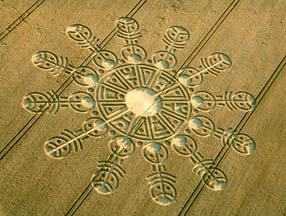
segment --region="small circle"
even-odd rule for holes
[[[27,107],[25,108],[30,107],[31,103],[32,103],[31,99],[26,97],[26,98],[23,99],[23,103],[24,107]]]
[[[97,83],[99,79],[97,75],[95,74],[88,74],[84,76],[84,82],[89,86],[93,86]]]
[[[108,127],[106,123],[102,119],[93,117],[84,122],[83,126],[85,131],[89,133],[87,134],[94,137],[98,137],[103,135],[108,131]]]
[[[138,116],[143,116],[147,117],[149,116],[153,116],[161,110],[162,106],[162,100],[159,95],[155,94],[157,93],[151,89],[142,87],[140,87],[129,91],[126,95],[126,103],[128,108],[134,113]]]
[[[174,137],[173,142],[172,140],[173,145],[178,146],[185,146],[187,143],[187,138],[186,140],[185,136],[181,135],[178,135]]]
[[[188,134],[190,134],[191,130],[190,132],[190,129],[186,128],[188,129],[185,129],[185,133]]]
[[[166,140],[165,143],[166,145],[170,145],[170,141],[168,140]]]
[[[85,108],[89,109],[93,109],[95,105],[95,101],[93,97],[89,96],[84,97],[81,101],[81,103]]]
[[[151,163],[154,164],[158,164],[162,163],[167,160],[168,156],[168,151],[166,148],[166,147],[159,143],[153,142],[151,142],[143,147],[143,154],[146,160]]]
[[[188,124],[190,128],[194,129],[198,129],[202,127],[203,125],[202,121],[198,118],[193,118],[189,120]]]
[[[121,136],[117,136],[119,137],[115,137],[113,140],[112,139],[109,145],[110,149],[112,152],[120,157],[126,157],[132,154],[135,150],[135,145],[133,141],[128,137]]]
[[[94,89],[92,88],[88,88],[88,92],[91,93],[95,92],[94,91]]]
[[[158,153],[160,151],[161,147],[162,146],[158,143],[151,143],[147,145],[146,148],[150,153]]]
[[[160,90],[160,86],[156,85],[155,88],[158,92]]]
[[[202,105],[204,102],[203,98],[199,96],[193,96],[191,100],[191,102],[194,107],[198,107]]]
[[[102,62],[103,67],[107,70],[109,70],[115,67],[116,66],[116,62],[114,60],[110,59],[107,59]]]
[[[169,68],[169,64],[168,61],[164,60],[158,60],[160,61],[156,62],[156,66],[161,69],[164,70],[164,69],[168,69]]]
[[[186,136],[182,134],[179,134],[174,137],[172,141],[172,145],[175,151],[179,154],[183,156],[189,156],[193,154],[191,153],[194,153],[196,149],[196,142],[190,137]]]
[[[141,61],[142,61],[142,59],[140,55],[134,54],[130,54],[132,55],[128,56],[128,60],[133,63],[137,63]]]

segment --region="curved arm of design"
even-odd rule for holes
[[[189,127],[191,130],[193,132],[197,135],[202,137],[206,137],[211,135],[218,139],[220,139],[222,145],[225,146],[231,147],[237,152],[243,155],[247,155],[252,154],[255,150],[256,148],[256,144],[254,140],[248,135],[242,133],[238,133],[232,129],[223,129],[215,126],[215,125],[212,120],[205,116],[197,115],[190,119],[188,123]]]
[[[161,205],[168,205],[176,201],[177,193],[175,186],[175,176],[171,175],[171,174],[166,172],[166,168],[163,164],[168,158],[168,152],[166,148],[161,144],[152,142],[147,145],[143,147],[143,155],[146,161],[151,164],[152,168],[152,173],[147,178],[150,185],[150,193],[153,200],[157,203]]]
[[[53,92],[47,92],[46,94],[39,92],[33,92],[29,93],[23,98],[22,102],[22,106],[28,111],[33,113],[37,113],[39,114],[47,111],[48,113],[52,113],[52,111],[55,115],[59,110],[60,108],[64,108],[68,107],[77,112],[82,113],[86,113],[92,110],[95,106],[95,101],[94,97],[90,94],[83,91],[78,91],[73,93],[68,96],[57,96],[56,92],[51,91]]]
[[[248,112],[255,108],[256,103],[255,99],[250,93],[243,91],[234,92],[234,94],[231,90],[230,92],[226,92],[222,95],[215,96],[212,94],[206,91],[197,91],[192,95],[191,102],[195,112],[198,111],[208,112],[214,109],[218,106],[224,106],[231,110],[236,110]]]
[[[127,158],[135,152],[135,145],[133,141],[128,137],[119,136],[112,139],[109,144],[110,151],[112,152],[106,161],[99,161],[98,166],[98,170],[92,178],[92,184],[94,188],[98,193],[105,194],[109,194],[114,192],[119,186],[120,179],[126,172],[122,166],[123,160]]]
[[[227,178],[225,174],[220,169],[216,168],[214,163],[212,159],[203,159],[203,157],[197,150],[197,145],[195,140],[189,136],[183,134],[179,134],[174,137],[172,141],[172,146],[176,153],[182,156],[186,157],[190,157],[191,161],[195,164],[193,170],[197,175],[201,177],[202,182],[210,189],[216,191],[223,190],[225,187],[227,183]]]
[[[177,74],[179,82],[183,84],[184,86],[189,87],[196,87],[200,85],[203,81],[205,76],[211,75],[218,76],[220,73],[225,71],[231,67],[232,63],[230,57],[225,54],[220,52],[216,52],[206,58],[202,58],[200,66],[196,68],[192,67],[182,68]]]
[[[83,149],[83,145],[82,141],[87,138],[92,137],[96,138],[101,136],[105,134],[107,132],[108,128],[107,126],[102,119],[94,117],[91,117],[84,122],[82,128],[79,129],[74,132],[69,130],[65,129],[60,135],[52,137],[44,144],[45,148],[44,149],[47,155],[55,159],[61,159],[67,156],[72,152],[76,152]]]
[[[89,67],[85,66],[74,67],[68,63],[68,59],[66,57],[58,56],[55,54],[49,51],[40,51],[33,55],[32,57],[32,61],[34,65],[40,69],[48,72],[52,74],[53,76],[57,76],[63,73],[67,74],[67,75],[71,76],[74,81],[81,86],[86,87],[92,87],[96,85],[99,79],[97,72],[93,69]]]
[[[86,48],[90,50],[93,54],[93,59],[95,64],[100,68],[104,70],[110,70],[114,68],[118,64],[118,60],[116,55],[112,52],[101,48],[98,43],[99,40],[96,38],[88,27],[81,24],[74,24],[67,28],[66,32],[68,36],[72,39],[77,42],[78,46],[80,46],[80,48],[86,49]]]

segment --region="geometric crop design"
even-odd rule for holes
[[[204,90],[197,90],[206,77],[218,75],[230,68],[232,63],[228,56],[219,52],[215,52],[206,58],[202,58],[198,67],[187,67],[176,71],[177,61],[175,54],[178,50],[183,49],[186,42],[190,37],[189,33],[185,28],[178,26],[173,26],[167,29],[163,38],[164,48],[148,58],[145,50],[137,41],[141,37],[138,22],[131,18],[123,17],[116,20],[117,36],[124,40],[125,44],[121,51],[120,58],[108,50],[103,49],[99,46],[98,41],[89,28],[80,24],[74,24],[67,28],[66,34],[77,43],[81,48],[90,50],[94,54],[93,65],[76,67],[70,64],[67,58],[60,56],[48,51],[37,52],[32,58],[32,62],[36,67],[49,72],[54,76],[67,73],[80,88],[80,90],[65,96],[59,96],[54,92],[41,93],[32,91],[23,98],[23,107],[33,113],[55,113],[64,108],[68,107],[79,113],[90,113],[91,115],[78,130],[65,130],[58,135],[50,138],[44,145],[44,149],[47,155],[55,159],[62,159],[74,152],[82,150],[84,140],[88,138],[97,138],[109,133],[113,137],[107,145],[111,153],[107,159],[98,162],[98,168],[92,178],[92,184],[95,190],[102,194],[109,194],[118,189],[120,181],[126,172],[123,162],[134,153],[136,149],[142,151],[142,156],[150,166],[151,172],[147,179],[150,185],[150,195],[155,202],[161,205],[168,205],[176,201],[177,191],[175,184],[175,176],[168,171],[165,163],[168,159],[170,149],[180,155],[187,158],[194,164],[193,171],[210,190],[219,191],[225,188],[227,182],[227,178],[223,171],[216,167],[213,159],[205,158],[199,151],[195,136],[205,137],[212,136],[218,139],[222,146],[227,145],[240,154],[245,155],[251,154],[255,149],[255,142],[249,135],[237,132],[232,129],[223,129],[217,126],[205,114],[222,105],[230,110],[249,111],[255,107],[255,100],[252,95],[244,91],[225,92],[220,95],[214,95]]]

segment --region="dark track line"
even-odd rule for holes
[[[211,28],[204,36],[200,41],[195,50],[193,50],[193,51],[178,70],[178,71],[184,67],[186,67],[190,65],[195,58],[200,52],[218,29],[222,24],[225,20],[236,7],[240,1],[241,0],[233,0],[219,18],[214,24]]]
[[[19,25],[30,15],[41,5],[46,1],[44,0],[38,0],[22,14],[13,22],[2,32],[0,34],[0,41],[2,40],[9,34]]]

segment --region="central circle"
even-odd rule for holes
[[[133,89],[126,94],[126,103],[128,108],[134,113],[138,116],[144,116],[146,117],[155,115],[157,113],[161,110],[162,106],[162,100],[160,96],[154,91],[152,89],[141,87]]]

